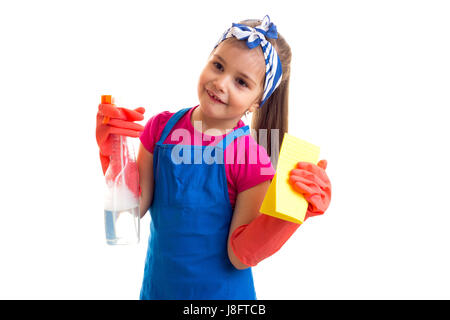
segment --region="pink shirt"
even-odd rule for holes
[[[224,151],[224,162],[230,202],[234,208],[236,198],[238,193],[255,186],[262,182],[273,179],[275,171],[264,147],[258,145],[251,135],[246,135],[235,139]],[[164,142],[164,144],[177,144],[182,142],[180,137],[172,137],[172,133],[177,129],[183,129],[188,131],[191,138],[191,145],[210,145],[223,139],[225,135],[217,136],[208,136],[196,130],[191,123],[191,117],[193,110],[197,107],[193,107],[182,117],[174,127]],[[146,149],[153,154],[155,145],[161,137],[164,128],[170,118],[174,113],[165,111],[156,115],[149,119],[140,137],[141,142]],[[245,126],[244,122],[240,120],[235,129]]]

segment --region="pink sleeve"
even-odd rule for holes
[[[227,176],[229,177],[229,181],[234,187],[236,194],[230,195],[230,202],[234,205],[237,194],[241,192],[273,178],[275,171],[270,161],[270,158],[264,148],[256,143],[256,141],[250,136],[248,135],[234,141],[234,147],[236,151],[236,155],[234,156],[230,155],[231,158],[227,158],[226,160],[233,158],[234,164],[226,164]],[[231,145],[227,148],[226,154],[234,151],[230,149]]]
[[[165,110],[164,112],[157,114],[149,119],[145,126],[144,130],[140,136],[140,140],[146,150],[153,154],[154,150],[154,147],[156,143],[160,138],[163,130],[168,121],[173,114]]]

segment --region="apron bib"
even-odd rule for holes
[[[232,131],[215,146],[183,146],[163,143],[176,123],[190,108],[179,110],[171,117],[164,129],[161,138],[155,145],[153,166],[155,183],[153,200],[150,210],[151,217],[150,234],[140,299],[171,300],[179,299],[188,300],[227,300],[231,299],[252,300],[256,298],[251,268],[239,270],[234,267],[229,260],[227,250],[227,241],[233,210],[230,203],[223,156],[225,148],[240,136],[249,134],[248,126]],[[191,159],[190,163],[180,163],[181,159]]]

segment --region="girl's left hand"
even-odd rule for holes
[[[305,220],[310,217],[323,214],[328,207],[331,199],[331,183],[325,171],[327,164],[327,160],[322,160],[316,165],[305,162],[299,162],[296,169],[291,170],[290,175],[289,182],[297,192],[301,193],[309,203],[308,209],[305,218]]]

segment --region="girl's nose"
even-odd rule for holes
[[[227,84],[227,77],[226,75],[222,75],[218,77],[213,81],[213,83],[216,89],[217,90],[221,92],[225,92],[225,91]]]

